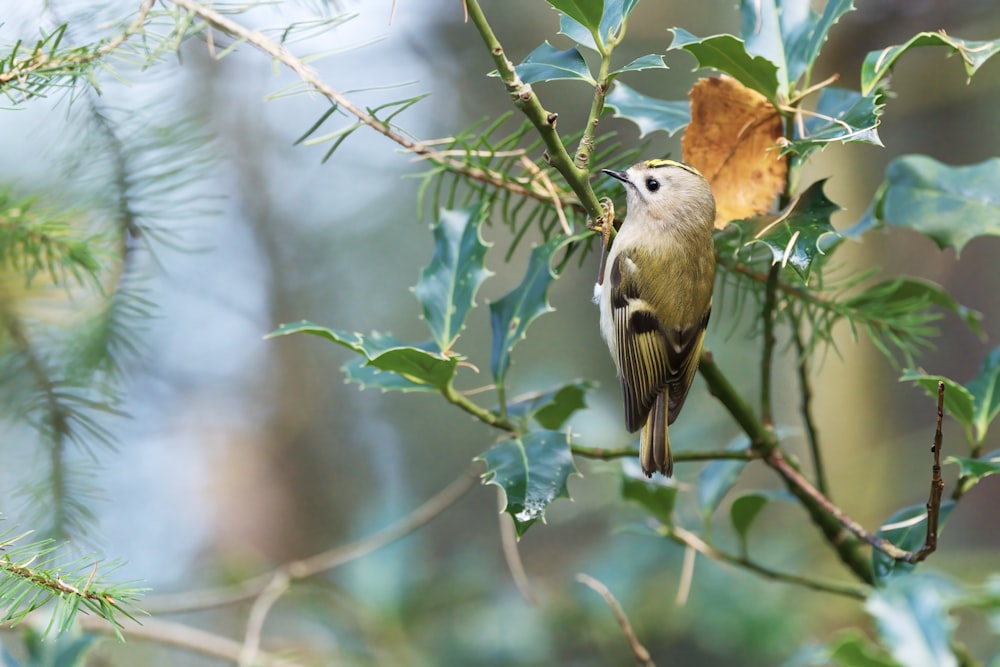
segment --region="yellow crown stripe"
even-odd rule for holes
[[[683,169],[695,175],[702,176],[702,175],[697,169],[690,165],[683,162],[665,159],[652,159],[644,162],[644,166],[648,168],[675,167]]]

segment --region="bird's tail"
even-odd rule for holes
[[[658,471],[669,478],[672,474],[673,464],[669,443],[667,409],[667,392],[662,392],[658,396],[650,411],[640,437],[641,443],[640,457],[643,470],[647,477],[651,477],[654,472]]]

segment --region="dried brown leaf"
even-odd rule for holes
[[[731,220],[741,219],[769,210],[776,195],[783,190],[787,171],[787,156],[782,157],[776,147],[783,135],[782,120],[774,106],[763,96],[728,76],[700,79],[692,88],[689,95],[691,102],[691,119],[682,141],[683,159],[698,169],[710,183],[717,202],[716,227],[722,228]]]

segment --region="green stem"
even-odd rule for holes
[[[505,417],[496,414],[478,405],[460,393],[449,384],[441,393],[444,398],[454,405],[486,424],[498,429],[513,433],[520,432],[518,426]]]
[[[751,460],[760,457],[752,450],[684,450],[671,452],[674,462],[693,462],[726,459]],[[610,460],[620,458],[625,458],[639,455],[639,450],[633,447],[611,448],[600,448],[572,445],[571,450],[573,454],[582,457],[603,460]]]
[[[588,166],[594,147],[595,133],[604,109],[606,95],[610,84],[609,75],[613,50],[624,36],[625,28],[624,22],[617,35],[609,39],[607,46],[603,47],[599,37],[595,35],[595,42],[600,48],[601,60],[591,108],[583,134],[578,145],[574,161],[575,167],[589,172]]]
[[[809,378],[809,370],[805,347],[800,328],[801,322],[796,320],[792,329],[793,339],[798,357],[797,369],[801,400],[800,408],[806,432],[815,474],[817,489],[829,498],[829,489],[818,439],[818,434],[812,414],[812,390]]]
[[[714,560],[739,566],[765,578],[800,586],[822,592],[835,594],[863,601],[869,594],[868,588],[843,583],[830,582],[779,571],[760,564],[744,555],[738,555],[722,551],[708,544],[695,534],[680,527],[663,525],[659,530],[660,534],[680,544],[691,548]]]
[[[577,166],[567,151],[556,129],[558,114],[548,111],[544,108],[530,85],[523,82],[516,73],[513,63],[508,59],[502,46],[492,30],[477,0],[466,0],[469,18],[478,31],[491,55],[500,77],[516,105],[536,128],[546,145],[546,161],[560,173],[577,196],[589,216],[595,220],[602,216],[603,210],[590,184],[588,171]]]

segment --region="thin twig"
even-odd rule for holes
[[[24,81],[28,74],[40,71],[54,71],[63,70],[77,72],[81,66],[101,59],[118,49],[132,36],[142,31],[147,17],[154,4],[154,0],[143,0],[136,18],[119,34],[101,46],[88,53],[52,58],[43,53],[34,53],[30,56],[13,62],[8,70],[0,73],[0,87],[14,81]]]
[[[144,608],[147,612],[155,614],[178,613],[221,607],[257,598],[266,590],[278,572],[285,571],[292,581],[317,575],[362,557],[399,539],[426,524],[456,502],[475,485],[479,478],[478,464],[473,464],[452,482],[400,521],[356,542],[320,553],[308,558],[289,562],[271,571],[234,585],[149,598],[145,601]]]
[[[198,628],[175,622],[154,618],[146,618],[142,624],[116,629],[129,641],[145,641],[164,646],[169,646],[193,653],[234,663],[238,662],[242,648],[240,642]],[[82,632],[115,636],[117,630],[99,617],[86,615],[79,615],[76,622]],[[285,657],[279,657],[262,652],[258,654],[255,665],[262,667],[303,667],[304,663]],[[39,616],[37,620],[38,626],[44,628],[49,620]]]
[[[945,387],[944,382],[938,381],[937,421],[933,449],[933,464],[929,498],[927,504],[927,531],[924,546],[916,553],[912,562],[920,562],[936,551],[937,546],[940,509],[944,489],[944,485],[941,475],[941,466],[940,459],[943,442],[943,433],[942,426],[943,422]]]
[[[811,404],[813,396],[809,373],[808,360],[801,329],[801,321],[797,318],[792,329],[792,335],[798,358],[797,369],[800,395],[801,399],[800,408],[810,450],[818,490],[829,498],[830,494],[828,485],[818,437],[818,432],[813,417]]]
[[[271,581],[254,602],[249,615],[243,644],[240,653],[238,663],[238,667],[252,667],[258,663],[261,653],[260,646],[266,619],[270,611],[281,596],[287,591],[290,584],[290,578],[285,570],[278,570],[274,575]]]
[[[658,530],[662,535],[717,561],[736,565],[768,579],[796,585],[814,590],[862,600],[866,598],[868,593],[867,588],[842,583],[825,581],[779,571],[762,565],[745,556],[737,555],[722,551],[707,543],[694,533],[679,526],[664,526]]]
[[[584,573],[578,573],[574,578],[599,594],[605,601],[611,609],[627,641],[636,663],[644,667],[656,667],[648,651],[638,640],[624,611],[609,589],[600,581]]]
[[[781,266],[777,264],[771,264],[765,289],[765,296],[762,313],[763,329],[763,347],[760,368],[760,384],[761,420],[766,428],[773,428],[772,399],[771,392],[773,359],[776,340],[774,328],[777,303],[777,287],[780,275]]]
[[[751,460],[760,458],[759,454],[750,448],[739,450],[688,450],[672,451],[673,461],[678,462],[695,462],[725,459],[734,459]],[[639,455],[639,450],[633,447],[611,448],[588,447],[579,445],[571,445],[571,450],[574,455],[589,458],[601,460],[610,460],[620,458],[625,458]]]
[[[503,555],[516,587],[524,599],[532,605],[537,605],[537,599],[531,590],[530,583],[520,555],[517,540],[516,529],[511,516],[504,512],[506,505],[506,499],[503,491],[498,487],[497,492],[499,511],[499,528]]]

